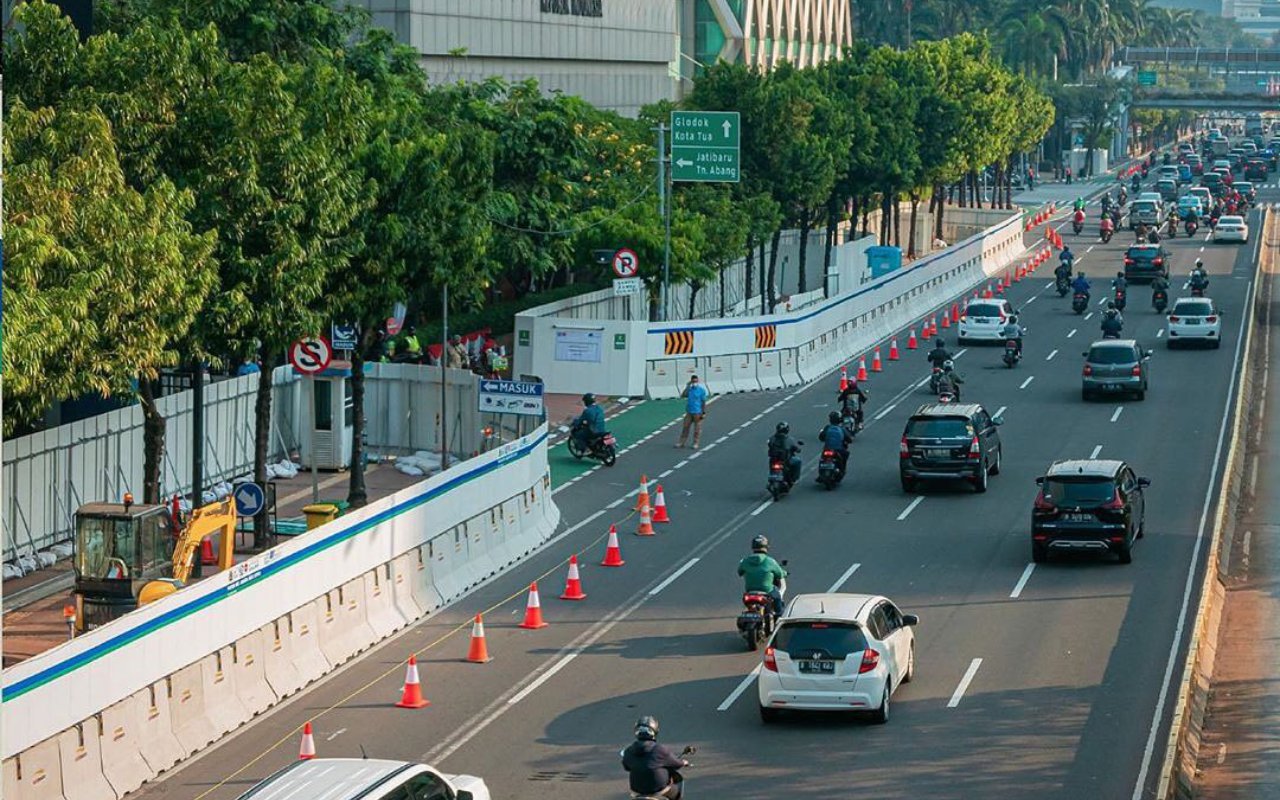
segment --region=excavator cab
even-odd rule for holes
[[[91,503],[81,507],[76,513],[75,546],[75,594],[77,627],[81,630],[102,625],[136,608],[138,593],[150,581],[171,576],[175,540],[170,509],[162,505],[133,504],[127,495],[125,503]]]

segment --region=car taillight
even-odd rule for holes
[[[980,457],[981,451],[979,440],[976,434],[972,439],[968,454],[969,459],[976,459]]]
[[[874,670],[878,664],[880,656],[879,652],[870,648],[864,650],[859,668],[859,675]]]
[[[1206,318],[1206,322],[1210,323],[1214,323],[1218,320],[1216,316],[1209,316],[1207,317]]]
[[[1045,498],[1043,491],[1040,491],[1035,499],[1034,506],[1035,510],[1042,511],[1052,511],[1056,509],[1056,506]]]
[[[1129,257],[1125,257],[1124,262],[1126,265],[1130,265],[1134,263],[1133,259]]]
[[[1090,364],[1084,364],[1082,372],[1083,376],[1091,376],[1093,371]]]
[[[906,438],[902,437],[900,441],[900,449],[899,453],[901,458],[908,458],[910,454],[909,450],[909,446]]]
[[[1139,377],[1141,374],[1141,369],[1140,365],[1134,365],[1131,370],[1131,374],[1135,377]]]
[[[775,649],[772,647],[768,647],[765,651],[763,661],[763,668],[768,671],[774,672],[778,672],[778,670],[775,653]]]
[[[1158,258],[1153,259],[1153,264],[1157,266],[1163,265],[1162,264],[1164,259],[1160,257],[1156,257]]]
[[[1102,505],[1102,508],[1108,510],[1121,510],[1124,506],[1123,499],[1119,490],[1116,489],[1111,500],[1108,502]]]
[[[1170,315],[1168,320],[1172,323],[1176,323],[1180,321],[1179,317],[1175,315]]]

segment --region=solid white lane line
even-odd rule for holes
[[[507,702],[509,706],[517,703],[529,695],[566,666],[579,655],[579,651],[575,651],[564,656],[518,693],[512,696]]]
[[[691,559],[673,573],[667,578],[648,592],[649,596],[653,596],[658,594],[696,564],[700,559],[696,557]]]
[[[854,563],[838,578],[827,591],[829,593],[837,592],[843,585],[860,567],[860,563]]]
[[[715,709],[720,712],[727,711],[749,686],[759,673],[762,667],[762,664],[757,664],[753,670],[747,675],[727,698]]]
[[[771,500],[765,502],[755,509],[749,514],[752,516],[756,516],[763,512],[773,501]]]
[[[1162,337],[1164,333],[1164,329],[1163,328],[1157,331],[1156,338],[1162,338]]]
[[[1019,389],[1024,389],[1033,381],[1035,376],[1028,376],[1024,381],[1019,387]]]
[[[887,406],[873,417],[873,420],[879,420],[886,416],[896,408],[897,403],[894,403]]]
[[[998,417],[1002,415],[1007,408],[1006,406],[1002,406],[996,411],[994,416]]]
[[[1118,406],[1113,414],[1110,419],[1112,423],[1116,422],[1121,415],[1124,409],[1124,406]]]
[[[1104,446],[1100,444],[1095,446],[1090,455],[1090,459],[1096,459]]]
[[[1077,333],[1077,329],[1073,329],[1067,334],[1067,338],[1071,338]]]
[[[921,503],[924,498],[924,495],[918,495],[897,517],[898,522],[906,519],[911,512]]]
[[[968,352],[968,348],[962,348],[953,356],[953,360],[959,358]]]
[[[619,498],[606,506],[606,509],[612,509],[617,507],[621,505],[627,498],[623,497]]]
[[[1054,349],[1046,358],[1045,360],[1048,361],[1052,360],[1059,352],[1057,349]]]
[[[1022,305],[1024,307],[1029,305],[1037,299],[1038,295],[1033,295],[1024,301]]]
[[[948,708],[954,708],[958,706],[965,692],[972,681],[982,662],[983,658],[974,658],[961,679],[955,691],[951,697],[947,705]]]
[[[921,388],[925,386],[929,381],[931,376],[923,379],[916,384],[913,388]]]
[[[1026,566],[1015,586],[1009,596],[1011,598],[1018,598],[1025,587],[1034,570],[1035,566],[1035,562],[1029,562]]]

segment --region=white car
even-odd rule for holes
[[[903,613],[886,597],[860,594],[829,593],[798,595],[790,601],[765,651],[757,683],[761,718],[764,723],[774,721],[782,710],[835,710],[870,712],[877,723],[889,720],[891,694],[914,675],[915,643],[913,628],[919,621],[917,616]]]
[[[959,319],[958,342],[962,345],[970,340],[1003,341],[1003,329],[1011,320],[1016,322],[1017,318],[1016,312],[1007,300],[995,298],[971,301]]]
[[[1226,242],[1247,243],[1249,232],[1248,226],[1241,215],[1221,216],[1213,232],[1213,242]]]
[[[455,800],[490,800],[490,794],[484,780],[472,776],[443,774],[424,764],[376,759],[326,758],[297,761],[273,774],[240,796],[240,800],[292,800],[296,798],[324,798],[328,800],[359,800],[363,798],[451,798]]]
[[[1221,346],[1222,313],[1210,297],[1184,297],[1176,300],[1168,315],[1167,337],[1168,347],[1171,349],[1183,343],[1197,342],[1206,342],[1215,349]]]

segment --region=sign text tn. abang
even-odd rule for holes
[[[603,17],[603,0],[540,0],[541,12],[588,17]]]

